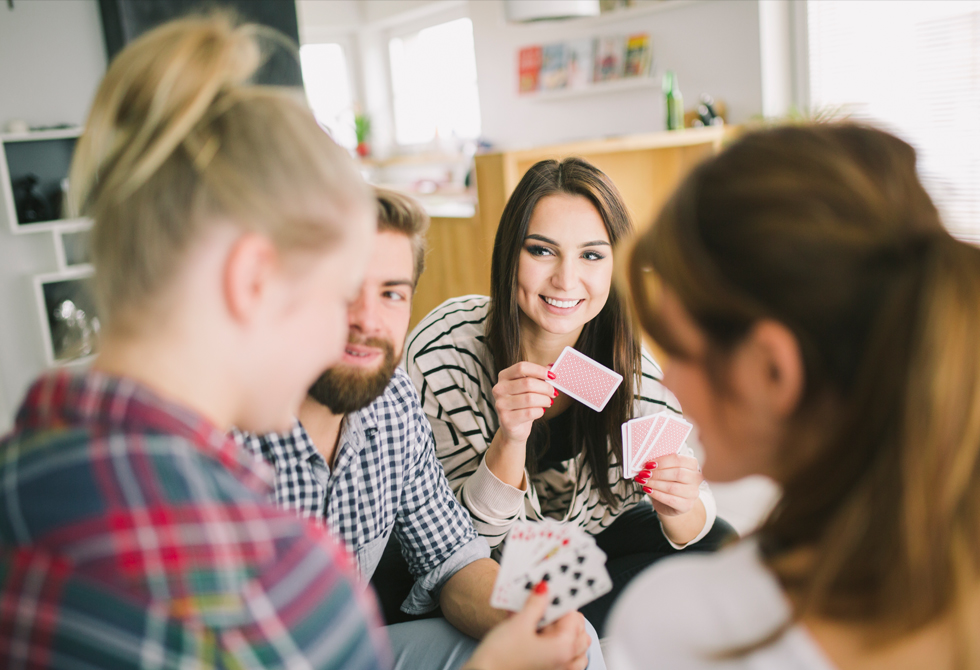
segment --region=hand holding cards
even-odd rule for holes
[[[548,582],[548,593],[551,600],[539,626],[551,623],[570,611],[576,610],[611,590],[612,582],[605,568],[606,555],[596,546],[594,539],[578,526],[545,520],[537,523],[519,522],[514,525],[507,539],[490,603],[493,607],[514,611],[521,610],[529,594],[540,581]]]
[[[692,429],[692,425],[671,412],[664,411],[657,414],[634,419],[622,425],[623,459],[623,479],[634,478],[642,469],[645,462],[678,452]]]
[[[554,387],[596,411],[602,411],[623,380],[622,376],[588,357],[571,347],[566,347],[550,369],[554,376],[552,383]]]

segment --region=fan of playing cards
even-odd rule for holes
[[[650,460],[677,453],[692,430],[693,425],[666,410],[657,414],[636,418],[622,425],[623,461],[623,477],[627,479],[633,478],[643,469],[643,465]]]
[[[576,610],[611,590],[612,582],[605,567],[606,555],[597,547],[593,538],[579,527],[546,519],[537,523],[519,522],[514,525],[507,538],[490,603],[495,608],[517,611],[521,609],[530,593],[539,582],[544,581],[548,583],[551,600],[539,625],[543,626],[555,621],[568,612]]]

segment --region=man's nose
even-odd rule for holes
[[[366,292],[362,291],[357,298],[348,306],[348,323],[350,331],[356,331],[367,334],[373,334],[378,328],[379,324],[378,313],[379,301],[374,299]]]

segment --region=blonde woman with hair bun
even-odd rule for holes
[[[132,43],[114,60],[98,90],[71,168],[72,201],[78,214],[92,218],[93,288],[103,324],[101,353],[88,371],[58,370],[43,374],[28,390],[11,433],[0,441],[0,667],[137,668],[217,667],[376,668],[388,666],[391,654],[377,624],[374,600],[353,583],[347,559],[327,535],[269,503],[270,475],[226,436],[232,424],[260,433],[286,428],[311,382],[338,358],[347,339],[347,302],[357,293],[376,230],[375,201],[348,155],[319,128],[298,92],[253,84],[253,75],[263,62],[266,30],[216,15],[187,18],[161,26]],[[554,629],[536,635],[532,608],[495,635],[522,649],[527,667],[557,667],[573,658],[572,632]],[[512,650],[492,641],[477,651],[483,669],[502,667]]]

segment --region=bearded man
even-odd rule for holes
[[[362,288],[348,309],[349,341],[341,363],[322,374],[309,390],[290,433],[259,436],[235,433],[239,442],[274,467],[276,503],[324,525],[346,544],[366,584],[371,579],[393,534],[391,546],[399,548],[414,582],[400,609],[410,615],[421,615],[441,607],[443,618],[410,621],[387,626],[398,668],[456,668],[468,658],[478,639],[507,614],[490,607],[489,600],[499,565],[491,559],[489,545],[475,532],[468,513],[454,497],[435,453],[431,430],[409,376],[398,366],[410,322],[412,294],[424,266],[424,235],[429,219],[414,200],[392,191],[377,189],[379,210],[378,235]],[[589,652],[592,669],[603,667],[596,640]],[[594,630],[583,621],[584,630],[594,638]]]

